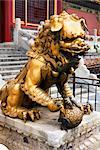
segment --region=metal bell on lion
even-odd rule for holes
[[[82,110],[78,107],[73,105],[72,108],[68,107],[70,108],[66,108],[62,107],[60,110],[60,113],[58,121],[59,122],[61,123],[61,129],[68,130],[66,129],[71,129],[77,127],[81,122],[84,114]]]

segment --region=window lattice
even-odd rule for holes
[[[25,1],[23,0],[15,0],[15,18],[21,18],[22,21],[25,21]]]
[[[37,23],[37,24],[41,22],[39,21],[43,21],[47,19],[47,0],[27,0],[27,22],[29,23],[33,23],[33,24]],[[25,21],[25,0],[15,0],[15,18],[21,18],[22,21]],[[54,14],[54,0],[49,0],[49,14],[50,16]]]

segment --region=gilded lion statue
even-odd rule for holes
[[[77,123],[73,126],[69,126],[68,128],[74,127],[80,123],[82,119],[83,112],[80,106],[76,102],[73,95],[71,90],[68,84],[68,80],[69,76],[73,73],[78,66],[79,60],[79,56],[84,54],[88,51],[89,47],[85,42],[85,38],[87,27],[84,19],[79,17],[74,14],[69,14],[64,11],[58,15],[54,15],[50,17],[50,20],[46,20],[43,25],[40,29],[38,34],[34,41],[34,43],[31,47],[27,52],[29,59],[27,63],[21,70],[19,74],[13,79],[7,82],[7,84],[2,88],[0,93],[1,107],[2,110],[5,115],[11,117],[16,118],[16,117],[26,121],[29,119],[34,121],[40,118],[40,112],[38,109],[38,105],[47,107],[51,111],[56,111],[60,110],[60,114],[59,121],[62,121],[62,118],[65,117],[65,121],[68,113],[73,115],[74,117],[71,117],[71,124],[73,124],[72,118],[74,118],[74,123]],[[54,83],[62,97],[62,99],[52,98],[48,95],[48,90]],[[75,120],[75,115],[78,119],[78,123],[77,120]],[[73,113],[69,113],[69,112],[73,110]],[[64,114],[65,109],[67,113]],[[70,120],[70,115],[69,116],[69,122]],[[68,119],[67,122],[68,124]]]

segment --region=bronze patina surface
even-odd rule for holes
[[[80,18],[74,14],[70,15],[64,11],[59,15],[55,15],[51,16],[50,20],[46,20],[43,26],[40,30],[31,48],[27,53],[29,60],[25,66],[16,77],[15,79],[8,81],[6,85],[2,88],[0,93],[1,107],[4,114],[10,117],[16,117],[25,120],[25,121],[29,119],[33,121],[40,118],[40,113],[37,108],[37,103],[41,106],[46,106],[51,111],[56,111],[61,109],[61,112],[65,114],[65,118],[71,120],[71,124],[75,125],[81,122],[83,113],[80,106],[78,106],[74,99],[72,92],[67,82],[70,74],[72,74],[77,67],[79,62],[78,56],[84,54],[89,48],[87,44],[85,44],[85,36],[87,28],[86,24],[84,19]],[[58,90],[62,97],[62,100],[52,99],[48,94],[48,89],[55,83],[58,89]],[[74,115],[71,115],[71,110]],[[69,113],[69,119],[67,116]]]

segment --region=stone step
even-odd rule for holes
[[[6,54],[8,53],[4,54],[5,53],[1,54],[0,52],[0,56],[3,57],[23,57],[21,58],[26,57],[27,59],[27,56],[22,54],[23,53],[13,53],[9,54],[11,53]]]
[[[1,58],[0,56],[0,61],[4,61],[7,60],[5,61],[11,60],[13,61],[16,60],[14,61],[19,60],[27,60],[29,58],[25,57],[3,57]]]
[[[18,48],[20,49],[13,47],[14,48],[6,47],[2,47],[1,46],[0,51],[8,51],[6,50],[11,51],[20,51],[20,50],[24,52],[26,51],[22,48]]]
[[[2,79],[6,81],[7,80],[14,79],[16,76],[16,74],[12,74],[14,75],[8,75],[2,76]]]
[[[15,74],[19,72],[19,70],[2,70],[1,72],[0,70],[0,74],[6,75],[7,74]]]
[[[2,79],[6,81],[6,80],[15,78],[15,77],[19,72],[21,70],[15,70],[13,71],[8,72],[6,71],[7,72],[0,74],[2,75]]]
[[[94,150],[100,150],[100,133],[95,133],[97,134],[94,134],[88,138],[84,140],[84,141],[79,144],[79,146],[77,146],[76,145],[75,150],[91,150],[89,149]]]
[[[7,46],[8,45],[4,46],[3,43],[0,43],[0,50],[3,49],[8,49],[6,48],[11,49],[15,49],[17,47],[15,45],[11,45]]]
[[[0,52],[3,51],[20,51],[25,52],[26,50],[19,48],[20,49],[12,48],[8,48],[10,47],[6,48],[8,47],[4,48],[0,48]]]
[[[15,65],[20,64],[24,64],[28,61],[26,60],[19,60],[21,61],[17,60],[19,61],[9,61],[5,62],[7,61],[3,62],[0,62],[0,65],[10,65],[17,64]]]
[[[26,50],[22,48],[17,49],[19,48],[13,47],[2,47],[4,46],[0,47],[0,51],[5,50],[3,51],[8,51],[6,50],[11,51],[11,50],[14,51],[20,51],[20,50],[24,52]]]
[[[26,51],[22,51],[22,52],[19,50],[20,51],[13,49],[14,50],[10,49],[9,50],[7,49],[4,50],[3,48],[1,51],[0,49],[0,54],[3,54],[1,53],[5,54],[8,53],[6,54],[13,53],[22,53],[23,54],[24,53],[25,55]]]
[[[5,65],[1,67],[0,66],[0,70],[10,70],[14,69],[12,70],[18,69],[18,70],[22,68],[24,65],[25,64],[16,64],[18,65],[14,65],[10,66],[12,65],[5,66]]]
[[[11,48],[7,47],[3,48],[4,47],[0,48],[0,52],[5,51],[15,51],[15,48]]]
[[[3,52],[20,52],[25,53],[27,51],[23,50],[11,49],[0,49],[0,53]]]
[[[26,55],[26,51],[24,49],[20,48],[21,49],[15,49],[17,48],[13,45],[15,44],[3,43],[5,44],[1,44],[0,47],[0,74],[1,74],[3,79],[6,80],[14,78],[18,73],[23,66],[27,63],[28,59],[28,57]]]
[[[6,51],[8,52],[0,52],[0,56],[4,55],[5,57],[5,53],[7,55],[11,54],[11,56],[14,55],[12,56],[16,55],[15,56],[19,55],[22,56],[26,56],[26,54],[25,53],[16,51],[17,52],[12,51],[14,52],[11,51],[11,52]],[[9,57],[10,57],[10,56],[9,55]]]

